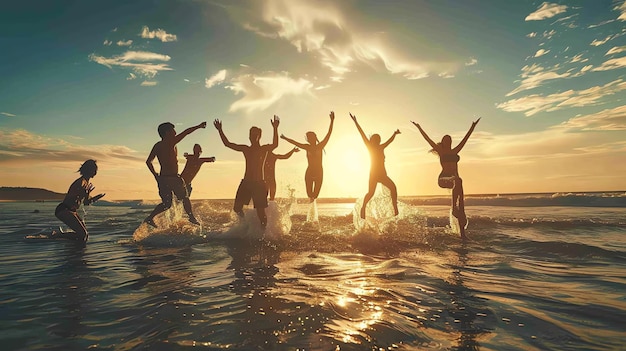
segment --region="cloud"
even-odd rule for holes
[[[570,76],[572,75],[568,72],[562,73],[557,73],[558,65],[551,69],[553,70],[548,70],[536,64],[534,64],[529,66],[527,65],[522,68],[522,72],[521,77],[523,78],[519,86],[515,89],[507,94],[505,96],[510,96],[526,90],[532,89],[541,86],[545,81],[571,77]]]
[[[119,46],[130,46],[133,42],[133,40],[131,40],[123,41],[121,40],[116,43]]]
[[[626,67],[626,56],[624,57],[610,59],[604,62],[599,66],[593,69],[593,71],[604,71],[622,68]]]
[[[534,57],[537,58],[535,57],[540,57],[548,53],[549,51],[550,53],[550,50],[540,49],[535,53]]]
[[[110,46],[112,43],[112,41],[108,40],[104,40],[103,45],[108,46]]]
[[[592,130],[599,131],[626,131],[626,105],[610,109],[606,109],[596,113],[582,116],[577,116],[559,125],[554,127],[555,128],[575,129],[579,130],[588,131]]]
[[[618,20],[622,21],[626,21],[626,1],[624,1],[621,5],[614,7],[614,10],[616,10],[620,12],[620,17],[619,15]]]
[[[557,15],[566,12],[568,7],[565,5],[561,5],[545,2],[536,10],[536,11],[528,15],[525,19],[525,21],[543,20],[546,19],[551,18]]]
[[[156,81],[144,81],[139,85],[141,86],[145,86],[150,87],[155,86],[159,83]]]
[[[206,88],[210,88],[216,85],[220,84],[225,81],[227,71],[224,69],[222,69],[215,74],[209,78],[205,78],[205,86]]]
[[[70,163],[78,165],[90,158],[115,164],[128,163],[140,164],[144,162],[144,156],[138,156],[136,151],[122,145],[78,145],[65,140],[32,133],[22,129],[0,129],[0,164],[5,165],[31,164],[35,162],[44,163]]]
[[[128,80],[133,80],[137,78],[135,74],[131,73],[129,73],[129,76],[125,79]]]
[[[517,99],[513,99],[497,105],[498,108],[508,112],[523,112],[527,116],[531,116],[539,112],[546,111],[550,112],[570,107],[578,107],[598,104],[600,99],[606,96],[613,95],[626,89],[626,82],[619,79],[601,86],[597,86],[582,90],[569,90],[564,92],[547,95],[545,96],[537,94],[530,95]]]
[[[605,56],[609,55],[616,54],[626,51],[626,46],[620,46],[618,47],[614,47],[609,50],[605,55]]]
[[[269,72],[262,75],[254,75],[250,74],[238,76],[232,80],[230,85],[225,88],[232,90],[237,95],[243,95],[243,97],[233,103],[230,107],[229,111],[234,112],[234,111],[243,110],[249,113],[258,110],[264,110],[278,101],[285,96],[292,95],[310,95],[313,88],[313,83],[303,78],[295,79],[291,78],[287,73],[281,73]]]
[[[130,69],[138,75],[148,78],[153,78],[161,71],[169,71],[173,69],[164,63],[153,63],[149,61],[162,61],[166,62],[170,60],[170,56],[156,53],[141,51],[128,51],[123,54],[115,56],[109,58],[97,55],[93,53],[89,55],[89,60],[110,68],[116,66]]]
[[[141,33],[140,32],[140,37],[145,38],[151,39],[156,38],[162,41],[163,42],[170,42],[177,41],[177,36],[173,34],[167,33],[165,30],[161,29],[157,29],[153,31],[150,31],[148,26],[143,26]]]
[[[580,62],[583,63],[588,61],[589,60],[585,58],[584,59],[582,54],[578,54],[574,56],[570,61],[572,63]]]
[[[472,66],[477,64],[478,62],[478,60],[472,57],[471,56],[469,61],[465,63],[465,66]]]
[[[599,46],[604,44],[610,40],[617,37],[619,35],[615,34],[617,35],[610,35],[603,39],[594,39],[590,44],[590,45],[595,46]]]
[[[357,24],[351,22],[352,16],[344,14],[341,9],[342,3],[327,1],[316,2],[292,0],[272,0],[263,2],[250,2],[251,6],[262,6],[259,10],[246,12],[246,18],[240,20],[244,28],[266,38],[280,39],[288,42],[296,48],[298,52],[311,54],[323,66],[331,71],[331,81],[341,82],[344,75],[354,70],[358,63],[383,68],[390,73],[399,75],[407,79],[419,79],[435,74],[453,72],[463,66],[463,62],[440,62],[440,60],[419,60],[407,57],[404,53],[390,45],[391,39],[384,33],[373,33],[366,30],[361,30]]]
[[[11,113],[5,112],[0,112],[0,114],[8,117],[15,117],[16,115]]]

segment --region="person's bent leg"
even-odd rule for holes
[[[200,224],[195,217],[192,210],[192,206],[189,198],[187,197],[182,200],[183,204],[183,206],[188,216],[190,222],[194,224]]]
[[[321,190],[322,185],[323,181],[323,174],[321,174],[315,179],[314,183],[313,192],[313,199],[317,199]]]
[[[364,219],[366,218],[366,211],[367,205],[373,196],[375,192],[377,184],[377,182],[371,179],[370,179],[368,187],[368,192],[364,197],[362,206],[360,212],[360,217]]]
[[[397,216],[399,213],[397,201],[397,188],[394,182],[388,177],[385,178],[385,179],[380,182],[390,190],[392,203],[394,211],[394,215]]]
[[[60,233],[56,234],[56,237],[64,238],[81,242],[86,242],[88,238],[88,233],[83,221],[80,219],[76,213],[68,210],[60,212],[55,216],[59,219],[69,227],[73,232]]]
[[[311,203],[314,199],[313,195],[314,193],[313,188],[314,190],[314,178],[310,175],[310,171],[308,169],[305,175],[305,185],[307,196],[310,199]]]
[[[267,217],[266,213],[265,208],[256,208],[258,218],[259,218],[261,225],[265,228],[267,224]]]

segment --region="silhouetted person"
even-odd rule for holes
[[[53,234],[53,238],[64,238],[86,243],[88,239],[88,233],[84,221],[77,215],[77,210],[80,206],[81,202],[85,205],[89,205],[104,196],[106,194],[101,194],[91,197],[90,193],[96,188],[88,181],[97,174],[97,165],[95,160],[90,159],[84,162],[78,170],[81,176],[72,183],[64,199],[55,209],[55,216],[69,227],[74,232],[57,233]]]
[[[285,154],[275,154],[271,151],[267,153],[264,165],[264,179],[269,191],[269,200],[274,202],[276,191],[275,166],[277,159],[288,159],[295,152],[299,152],[299,148],[295,147],[292,150]]]
[[[387,174],[384,162],[385,160],[384,149],[394,140],[396,135],[401,133],[397,129],[390,138],[385,143],[381,144],[381,138],[379,134],[373,134],[369,140],[358,123],[356,116],[350,113],[350,116],[354,122],[369,152],[371,161],[370,166],[369,182],[368,191],[364,198],[360,213],[361,218],[366,218],[366,206],[373,196],[375,192],[377,184],[380,183],[389,189],[391,193],[392,204],[394,209],[394,215],[398,216],[397,193],[397,189],[395,183],[391,180]]]
[[[205,121],[196,126],[188,128],[179,134],[176,133],[175,126],[171,123],[167,122],[158,125],[158,132],[162,140],[156,143],[153,147],[146,161],[146,163],[150,171],[154,176],[158,184],[159,192],[162,202],[158,204],[149,216],[143,221],[156,228],[153,218],[171,207],[173,199],[173,193],[180,200],[182,200],[184,208],[189,218],[189,221],[194,224],[199,224],[193,214],[184,179],[178,173],[177,144],[186,136],[198,129],[207,127]],[[152,162],[156,157],[160,165],[160,173],[156,172]]]
[[[249,133],[250,146],[247,145],[235,144],[229,141],[222,129],[222,122],[216,118],[214,125],[218,131],[221,139],[226,147],[243,153],[246,161],[246,166],[244,176],[239,185],[236,195],[233,209],[240,217],[244,217],[243,210],[243,206],[249,204],[251,198],[262,226],[265,227],[267,223],[267,217],[264,209],[268,207],[267,195],[268,191],[263,174],[266,155],[277,147],[278,143],[278,134],[279,118],[275,115],[271,123],[273,127],[273,140],[272,144],[261,145],[260,142],[262,131],[259,127],[251,127]]]
[[[465,227],[467,223],[467,218],[464,209],[464,196],[462,180],[458,172],[458,162],[460,159],[459,153],[466,143],[480,119],[480,118],[473,122],[470,128],[460,143],[456,147],[452,148],[452,138],[448,135],[444,135],[440,143],[435,143],[425,132],[417,122],[411,122],[417,127],[424,138],[432,148],[431,152],[436,153],[439,157],[442,170],[438,178],[438,185],[442,188],[452,189],[452,215],[458,219],[462,238],[467,239],[465,232]]]
[[[199,144],[195,144],[193,149],[194,153],[192,154],[185,153],[184,156],[186,159],[186,163],[182,172],[180,176],[185,182],[188,196],[189,198],[193,189],[191,183],[199,171],[202,165],[206,162],[215,162],[215,157],[201,158],[202,149]]]
[[[306,133],[307,144],[300,143],[281,134],[281,138],[306,151],[307,155],[308,165],[305,175],[305,182],[307,195],[311,202],[318,198],[323,180],[323,167],[322,162],[323,150],[327,143],[332,132],[335,117],[333,110],[330,113],[330,123],[328,132],[324,139],[320,143],[314,132],[310,131]]]

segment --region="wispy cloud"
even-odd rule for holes
[[[243,110],[249,113],[258,110],[263,110],[271,106],[285,96],[292,95],[312,95],[313,83],[303,78],[295,79],[291,78],[287,73],[279,73],[269,72],[262,75],[255,75],[249,74],[239,76],[231,80],[231,84],[226,88],[233,91],[237,95],[243,95],[243,97],[233,103],[230,107],[229,111],[234,111]]]
[[[626,46],[620,46],[618,47],[614,47],[609,50],[605,55],[605,56],[610,55],[617,54],[626,51]]]
[[[508,112],[523,112],[527,116],[531,116],[539,112],[546,111],[554,111],[570,107],[577,107],[595,105],[604,97],[612,95],[622,91],[626,89],[626,82],[620,79],[614,81],[601,86],[597,86],[582,90],[569,90],[564,92],[546,95],[534,94],[500,103],[497,107]]]
[[[156,38],[162,41],[163,42],[170,42],[177,41],[177,36],[174,34],[167,33],[166,31],[162,29],[158,29],[151,31],[150,30],[148,26],[143,26],[141,33],[139,35],[143,38],[153,39]]]
[[[15,117],[16,115],[11,113],[5,112],[0,112],[0,114],[8,117]]]
[[[614,9],[620,12],[620,14],[618,18],[618,20],[622,21],[626,21],[626,1],[625,1],[620,5],[616,6]]]
[[[226,79],[226,75],[227,71],[224,69],[222,69],[215,74],[209,78],[205,78],[205,86],[206,88],[210,88],[214,86],[222,83]]]
[[[69,142],[63,139],[50,137],[43,135],[35,134],[23,129],[4,129],[0,128],[0,164],[16,164],[25,163],[32,164],[33,162],[46,163],[74,163],[79,164],[85,160],[90,158],[115,164],[126,163],[133,163],[138,165],[143,162],[143,157],[138,156],[136,151],[122,145],[80,145]]]
[[[121,40],[116,43],[119,46],[128,46],[132,45],[133,41],[134,40],[127,40],[125,41]]]
[[[477,64],[478,62],[478,60],[472,57],[470,57],[469,61],[465,62],[465,66],[472,66]]]
[[[117,66],[133,70],[138,75],[148,78],[154,78],[159,72],[173,70],[170,66],[164,63],[154,63],[149,61],[162,61],[166,62],[170,60],[170,56],[161,54],[143,51],[128,51],[123,54],[111,57],[105,57],[94,54],[89,54],[89,60],[110,68]]]
[[[537,10],[530,14],[525,18],[525,21],[531,21],[542,20],[546,19],[551,18],[559,14],[567,11],[568,7],[565,5],[561,5],[552,3],[544,2]]]
[[[110,46],[112,43],[112,41],[108,40],[104,40],[103,45],[108,46]]]
[[[331,81],[342,81],[346,74],[353,71],[357,64],[364,64],[385,69],[390,73],[400,75],[407,79],[418,79],[442,73],[449,75],[463,66],[463,62],[443,62],[414,59],[397,48],[392,47],[386,33],[374,33],[363,30],[352,19],[349,14],[344,14],[338,3],[330,1],[315,2],[295,0],[272,0],[263,2],[250,2],[251,6],[261,6],[260,11],[251,11],[247,13],[247,18],[241,21],[243,27],[263,37],[285,40],[295,47],[299,52],[312,54],[322,65],[331,71]]]
[[[582,130],[586,131],[590,130],[603,131],[622,131],[626,130],[626,106],[621,106],[611,109],[606,109],[596,113],[587,115],[577,116],[553,128],[561,128]]]
[[[540,49],[534,54],[534,56],[535,58],[540,57],[548,53],[549,51],[550,53],[550,50]]]
[[[526,90],[532,89],[540,86],[546,81],[570,77],[571,75],[569,72],[557,73],[558,66],[551,68],[553,69],[547,70],[536,63],[531,65],[527,65],[522,68],[522,75],[521,73],[522,80],[519,86],[515,89],[507,94],[506,96],[510,96]]]
[[[610,40],[614,38],[614,36],[610,35],[612,36],[607,36],[606,38],[602,39],[594,39],[590,44],[590,45],[595,46],[599,46],[604,44]]]
[[[149,87],[155,86],[159,83],[156,81],[143,81],[140,85],[140,86],[144,86]]]
[[[604,62],[599,66],[594,68],[593,71],[604,71],[623,68],[626,67],[626,57],[622,57],[618,58],[610,59]]]

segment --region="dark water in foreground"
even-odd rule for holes
[[[84,250],[67,241],[27,241],[23,237],[59,224],[52,215],[56,203],[0,203],[0,286],[0,344],[3,350],[509,350],[623,350],[626,343],[626,207],[535,207],[477,206],[468,208],[471,242],[464,244],[445,230],[448,220],[445,206],[404,206],[399,220],[381,233],[355,233],[351,204],[319,204],[319,226],[306,223],[307,205],[297,205],[290,219],[288,234],[272,240],[242,239],[246,232],[232,227],[228,201],[196,201],[193,206],[204,227],[199,232],[181,222],[134,242],[133,234],[152,206],[99,206],[89,208],[86,217],[91,239]]]

